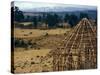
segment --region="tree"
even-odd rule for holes
[[[42,17],[41,15],[41,20],[42,22],[47,24],[47,17],[46,13],[43,13]]]
[[[78,17],[76,15],[72,14],[71,16],[70,14],[69,23],[71,26],[71,27],[75,26],[78,22]]]
[[[33,18],[33,24],[36,29],[37,27],[37,17],[35,15]]]
[[[30,20],[31,22],[31,17],[28,15],[25,20],[29,22]]]
[[[80,20],[83,18],[88,18],[89,20],[89,17],[87,13],[80,13]]]
[[[47,23],[49,28],[53,27],[53,16],[51,14],[47,14],[45,21],[46,25]]]
[[[14,13],[14,20],[17,21],[23,21],[24,20],[24,16],[22,11],[20,10],[19,9],[19,8],[15,6],[16,7],[12,7],[12,11],[10,12]]]
[[[55,27],[56,27],[59,22],[59,16],[56,14],[53,15],[53,20]]]
[[[66,14],[65,13],[64,22],[68,22],[69,18],[69,16],[70,15]]]
[[[40,16],[38,16],[38,21],[41,22],[42,21],[42,17]]]
[[[46,20],[46,24],[48,24],[49,28],[53,28],[56,27],[59,21],[59,16],[57,14],[51,15],[52,14],[47,14]]]

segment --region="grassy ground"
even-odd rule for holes
[[[21,29],[17,28],[15,29],[14,30],[14,37],[38,37],[46,34],[47,33],[50,35],[54,35],[59,34],[57,35],[62,34],[63,34],[71,30],[69,29],[59,29],[61,28],[53,29],[46,30],[34,29]]]
[[[48,30],[32,29],[20,29],[16,28],[14,32],[14,38],[21,38],[25,40],[29,40],[31,39],[33,43],[35,42],[37,46],[35,47],[37,48],[30,48],[26,50],[25,48],[15,48],[14,51],[14,72],[17,73],[32,72],[37,72],[48,71],[52,71],[52,59],[47,60],[46,62],[41,64],[41,59],[45,56],[53,49],[57,47],[60,42],[61,44],[61,42],[65,37],[66,35],[67,37],[67,33],[72,29],[52,29]],[[48,35],[45,34],[48,33]]]
[[[35,50],[21,51],[17,52],[19,51],[16,52],[15,50],[14,55],[14,61],[15,73],[19,73],[28,72],[41,72],[42,71],[41,62],[41,58],[44,57],[48,52],[49,54],[50,49],[43,49],[39,50]]]

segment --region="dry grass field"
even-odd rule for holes
[[[28,48],[28,49],[17,47],[18,48],[14,48],[14,72],[16,73],[20,73],[35,72],[41,72],[48,71],[52,71],[52,59],[50,59],[43,63],[41,63],[41,59],[49,53],[52,49],[56,48],[61,41],[63,39],[64,39],[67,34],[72,29],[51,29],[47,30],[33,29],[21,29],[15,28],[14,31],[14,38],[19,38],[25,40],[32,40],[32,44],[33,43],[35,42],[36,44],[36,48]]]
[[[44,30],[36,29],[23,29],[15,28],[14,31],[14,37],[20,37],[18,38],[23,37],[21,38],[28,37],[26,38],[33,37],[38,37],[46,34],[47,33],[50,35],[63,34],[71,30],[69,29],[71,28],[67,29],[59,29],[61,28],[53,29]]]
[[[37,72],[37,71],[41,72],[42,70],[41,64],[42,66],[41,62],[41,58],[45,56],[50,50],[51,49],[42,49],[40,50],[35,50],[21,51],[15,51],[14,54],[14,62],[15,66],[14,64],[15,73],[19,73],[28,72]]]

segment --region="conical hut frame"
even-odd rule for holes
[[[52,70],[55,71],[73,70],[82,69],[92,69],[97,68],[97,39],[96,32],[93,31],[93,27],[91,22],[86,18],[83,18],[76,26],[65,38],[59,46],[60,47],[50,51],[42,60],[44,63],[45,61],[46,60],[52,57],[53,59],[52,63],[53,65]]]

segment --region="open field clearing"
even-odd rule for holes
[[[17,52],[19,51],[16,52],[15,50],[14,55],[14,71],[15,73],[19,73],[23,72],[21,73],[26,72],[34,72],[38,71],[41,72],[42,71],[42,67],[41,66],[46,64],[44,63],[45,64],[41,64],[41,59],[52,50],[48,49],[42,49],[40,50],[35,50],[21,51]]]
[[[43,30],[37,29],[21,29],[15,28],[14,33],[14,38],[18,39],[19,37],[22,40],[27,41],[31,40],[32,45],[33,44],[36,43],[33,48],[22,48],[20,47],[14,48],[14,71],[15,73],[32,72],[39,72],[48,71],[52,71],[52,61],[53,59],[51,58],[42,63],[41,64],[41,59],[47,55],[47,53],[48,55],[50,51],[55,48],[58,47],[59,43],[63,42],[61,40],[65,38],[65,36],[69,33],[71,29],[58,29],[60,28],[56,29]]]
[[[57,35],[62,34],[69,32],[71,29],[59,29],[61,28],[53,29],[44,30],[36,29],[23,29],[15,28],[14,31],[14,37],[18,38],[16,37],[20,38],[18,37],[26,38],[33,37],[37,37],[42,36],[47,34],[52,35],[54,35],[59,34]]]

